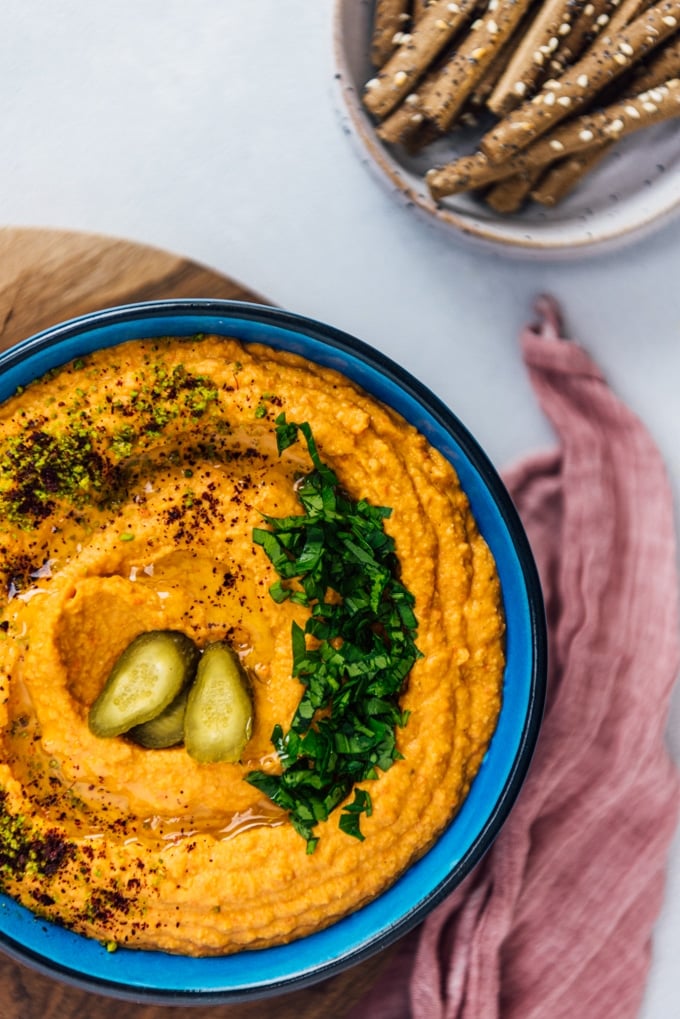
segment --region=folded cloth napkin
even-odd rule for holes
[[[549,632],[550,668],[546,713],[535,756],[515,807],[491,850],[457,890],[399,944],[376,985],[350,1015],[356,1019],[626,1019],[639,1012],[650,959],[651,931],[662,902],[667,851],[677,824],[680,788],[677,774],[663,743],[670,694],[680,668],[679,600],[672,498],[660,455],[643,425],[609,390],[598,368],[578,344],[561,339],[557,308],[545,297],[536,304],[541,321],[523,332],[522,348],[535,392],[560,441],[557,450],[528,459],[504,475],[531,542],[543,584]]]

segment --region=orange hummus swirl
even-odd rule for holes
[[[378,895],[430,846],[456,813],[481,763],[500,711],[504,658],[502,601],[497,571],[451,465],[410,425],[341,375],[296,356],[222,337],[134,341],[79,359],[22,390],[0,407],[0,565],[3,601],[0,623],[0,884],[33,912],[108,944],[204,956],[284,943],[324,927]],[[361,822],[365,842],[350,838],[329,821],[312,856],[282,812],[243,778],[253,770],[279,767],[270,739],[274,725],[288,725],[300,698],[300,684],[292,678],[291,624],[304,625],[307,608],[269,597],[276,571],[251,536],[264,518],[296,514],[295,477],[309,465],[301,448],[277,455],[273,421],[283,411],[290,420],[310,422],[321,454],[351,497],[393,509],[384,526],[395,542],[403,583],[415,597],[420,652],[401,699],[409,721],[397,734],[400,759],[371,786],[372,814]],[[119,654],[137,634],[156,629],[181,629],[201,646],[225,638],[238,653],[251,681],[255,713],[252,736],[239,763],[198,764],[180,747],[150,751],[124,738],[99,739],[88,730],[87,715]]]

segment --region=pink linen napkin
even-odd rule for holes
[[[493,847],[465,882],[400,944],[378,983],[351,1013],[353,1019],[629,1019],[639,1012],[649,963],[652,928],[662,902],[667,853],[677,823],[680,788],[677,774],[663,743],[670,694],[680,666],[679,600],[672,499],[661,457],[641,422],[612,394],[595,364],[580,346],[561,338],[556,306],[545,297],[536,304],[541,321],[522,333],[523,353],[537,397],[558,434],[558,449],[526,460],[504,476],[534,549],[546,599],[551,665],[546,713],[536,753],[519,799]]]

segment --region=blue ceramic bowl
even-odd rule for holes
[[[546,691],[546,638],[541,591],[530,547],[510,498],[489,460],[459,420],[427,389],[401,368],[362,342],[332,327],[278,309],[245,303],[210,300],[174,300],[131,305],[93,313],[50,328],[0,354],[0,400],[52,368],[95,350],[136,338],[203,333],[223,334],[293,352],[341,372],[403,415],[454,465],[481,530],[495,557],[502,586],[507,626],[507,657],[502,710],[494,737],[467,800],[441,839],[382,896],[335,925],[288,945],[219,958],[192,958],[124,949],[111,953],[95,942],[40,920],[8,898],[0,896],[0,947],[8,954],[60,979],[98,992],[131,999],[171,1004],[228,1002],[279,993],[324,979],[384,948],[411,929],[467,875],[496,838],[520,790],[537,738]]]

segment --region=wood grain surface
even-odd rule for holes
[[[48,326],[90,311],[132,302],[175,297],[198,297],[246,300],[268,303],[263,297],[232,279],[189,260],[160,250],[121,240],[86,234],[34,229],[0,228],[0,347],[4,348]]]
[[[211,297],[266,302],[265,298],[232,279],[185,258],[131,242],[93,235],[50,230],[0,228],[0,350],[52,324],[93,310],[131,302],[176,297]],[[192,1019],[258,1019],[271,1016],[282,1019],[340,1019],[371,985],[391,952],[379,954],[341,974],[300,991],[249,1003],[180,1009],[167,1006],[138,1004],[106,997],[63,984],[0,955],[0,1019],[151,1019],[186,1014]]]

